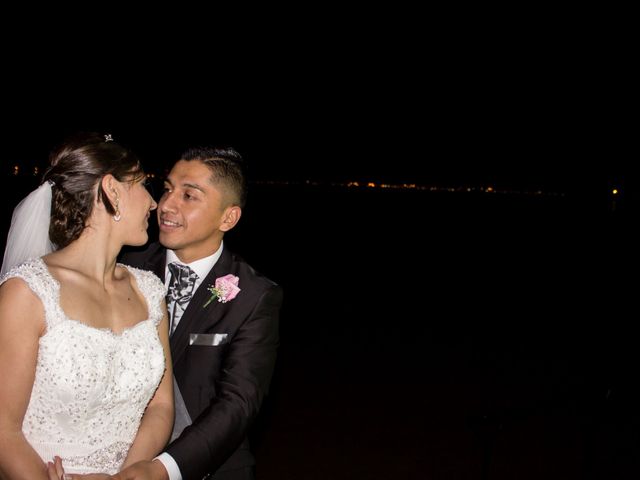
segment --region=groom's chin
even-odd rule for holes
[[[158,235],[158,238],[159,242],[163,247],[171,249],[175,249],[177,244],[175,240],[175,236],[170,233],[164,232],[161,230]]]

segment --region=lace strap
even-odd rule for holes
[[[14,267],[0,278],[0,284],[11,278],[20,278],[26,282],[28,286],[40,300],[43,305],[45,313],[45,321],[48,330],[63,318],[63,314],[58,304],[59,290],[59,284],[49,273],[45,263],[41,258],[34,258]]]
[[[120,265],[126,268],[135,278],[138,288],[146,300],[147,304],[149,318],[153,320],[154,325],[157,327],[162,319],[163,315],[162,302],[166,295],[166,288],[162,282],[153,272],[126,265]]]

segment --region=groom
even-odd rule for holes
[[[257,272],[240,258],[229,251],[223,243],[223,235],[238,223],[246,195],[246,184],[240,155],[231,148],[199,148],[186,151],[168,174],[157,211],[160,243],[151,244],[144,252],[130,252],[121,258],[124,263],[155,272],[168,286],[167,304],[170,323],[170,342],[175,380],[176,419],[172,441],[156,460],[134,464],[115,477],[123,479],[244,480],[254,479],[254,459],[249,449],[247,434],[267,392],[274,367],[279,339],[278,325],[282,294],[280,287]]]

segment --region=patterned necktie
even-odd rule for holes
[[[173,262],[168,264],[168,268],[171,275],[168,288],[166,299],[170,323],[170,335],[173,333],[193,294],[194,287],[198,276],[192,269],[187,266]]]

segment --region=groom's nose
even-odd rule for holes
[[[158,205],[158,212],[176,212],[175,192],[171,192],[167,191],[160,199]]]

